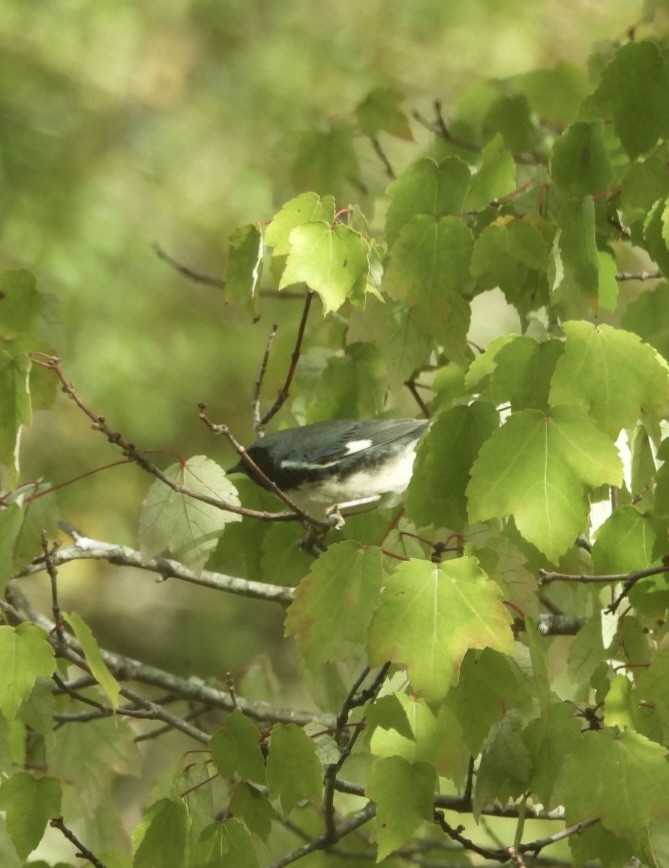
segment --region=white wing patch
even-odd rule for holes
[[[360,440],[354,440],[347,442],[345,447],[347,455],[353,454],[364,450],[370,448],[373,444],[372,439],[364,439]]]

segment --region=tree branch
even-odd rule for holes
[[[601,575],[571,574],[539,569],[540,585],[544,586],[556,581],[579,583],[600,583],[605,584],[623,582],[632,585],[641,579],[664,573],[669,571],[669,564],[662,565],[628,573],[606,574]]]
[[[172,578],[215,590],[249,598],[288,604],[294,599],[294,589],[276,584],[265,583],[205,570],[200,573],[196,573],[176,560],[161,557],[144,560],[141,553],[127,546],[108,543],[83,536],[71,529],[70,533],[75,534],[75,545],[60,548],[50,554],[50,562],[56,566],[71,562],[83,560],[103,560],[118,566],[135,568],[157,574],[161,580]],[[19,578],[45,571],[47,567],[44,556],[39,556],[29,564],[19,570],[13,578]]]
[[[198,678],[184,678],[126,656],[100,648],[101,655],[113,675],[120,681],[132,681],[156,687],[186,701],[202,703],[205,707],[233,711],[236,707],[249,717],[263,723],[294,723],[300,726],[314,723],[331,730],[335,724],[334,716],[327,714],[275,707],[265,702],[251,702],[237,695],[234,702],[229,693],[211,686]],[[5,591],[9,602],[0,600],[0,608],[16,623],[28,621],[39,626],[49,634],[54,630],[54,623],[33,607],[15,585],[10,583]],[[65,634],[66,647],[76,654],[81,655],[81,648],[75,638]],[[131,698],[135,702],[136,693]]]

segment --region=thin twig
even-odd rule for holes
[[[361,692],[360,689],[369,672],[369,667],[365,667],[362,672],[349,691],[337,717],[334,735],[335,740],[340,747],[340,754],[336,763],[327,766],[324,778],[323,810],[325,823],[325,835],[328,842],[336,839],[337,831],[335,820],[334,798],[337,775],[351,754],[358,739],[363,730],[363,726],[357,726],[344,744],[343,737],[349,725],[350,712],[355,708],[372,701],[377,697],[390,668],[390,663],[386,663],[381,668],[368,688]]]
[[[410,377],[404,384],[411,394],[418,406],[422,414],[428,419],[430,418],[430,412],[428,406],[422,398],[418,390],[418,385],[413,377]]]
[[[260,368],[258,374],[255,385],[252,406],[253,425],[256,433],[259,433],[262,424],[260,410],[260,395],[272,348],[278,329],[278,325],[274,324],[269,334]]]
[[[100,648],[102,658],[114,676],[121,681],[133,681],[157,688],[185,701],[201,703],[205,707],[232,711],[236,708],[228,692],[216,688],[199,679],[182,677],[126,656]],[[302,726],[313,723],[325,729],[332,729],[335,723],[334,717],[325,713],[278,708],[261,701],[252,702],[237,695],[236,700],[237,708],[249,717],[263,723],[292,723]],[[49,635],[53,631],[54,623],[33,607],[15,584],[11,583],[6,588],[7,601],[0,599],[0,608],[14,623],[31,622],[40,627]],[[66,645],[78,654],[82,653],[76,638],[65,634]]]
[[[51,562],[56,566],[82,560],[103,560],[118,566],[135,568],[154,573],[162,580],[173,578],[214,590],[249,598],[288,604],[294,599],[294,589],[285,586],[246,579],[206,570],[196,573],[177,561],[167,558],[156,558],[144,560],[140,552],[127,546],[107,543],[77,534],[74,545],[61,548],[51,553]],[[44,571],[46,567],[44,557],[40,556],[15,574],[13,578],[21,578]]]
[[[327,839],[325,835],[321,835],[289,854],[271,864],[270,868],[282,868],[297,861],[310,853],[321,849],[328,850],[333,842]],[[351,832],[370,821],[374,817],[376,810],[375,804],[369,802],[365,807],[342,822],[336,831],[336,840],[340,840]]]
[[[643,578],[654,576],[669,571],[669,564],[628,573],[594,575],[564,573],[539,569],[540,586],[544,586],[553,582],[558,581],[589,584],[594,584],[598,583],[605,584],[622,582],[632,584]]]
[[[64,635],[61,610],[58,599],[57,576],[57,567],[53,557],[58,550],[60,544],[56,541],[52,547],[48,543],[46,532],[43,531],[41,535],[41,542],[45,568],[49,576],[51,589],[52,603],[52,610],[55,626],[55,632],[60,644],[64,643]]]
[[[384,167],[386,175],[390,180],[395,180],[396,175],[392,166],[380,143],[377,135],[374,134],[369,137],[374,151],[382,163]]]
[[[54,372],[61,384],[62,390],[91,421],[93,430],[101,432],[111,444],[117,446],[125,457],[131,460],[146,472],[158,479],[175,492],[207,504],[221,510],[264,521],[294,521],[302,517],[293,513],[275,513],[252,510],[193,490],[172,480],[158,467],[146,458],[145,454],[133,444],[125,440],[122,435],[109,427],[105,419],[92,411],[79,395],[72,384],[66,378],[57,357],[34,353],[32,357],[35,363]]]
[[[186,277],[194,282],[222,289],[225,288],[226,281],[198,272],[176,260],[163,249],[158,243],[153,243],[153,249],[157,256],[171,267]]]
[[[301,354],[301,350],[310,309],[314,295],[313,290],[307,289],[302,314],[300,321],[288,371],[283,385],[279,391],[276,399],[270,408],[261,419],[257,430],[263,427],[273,418],[283,405],[289,396],[289,392],[296,370],[299,359]]]
[[[284,515],[292,515],[293,520],[298,518],[309,525],[327,530],[337,526],[337,517],[333,515],[327,516],[325,520],[319,519],[308,513],[296,503],[257,465],[243,446],[234,436],[227,425],[223,423],[215,423],[206,415],[206,405],[200,402],[199,409],[199,417],[213,433],[225,436],[245,464],[263,487],[271,491],[293,511]]]
[[[75,856],[85,859],[96,868],[105,868],[105,864],[96,857],[93,852],[83,845],[82,843],[65,824],[62,816],[50,819],[50,826],[59,830],[77,849]]]

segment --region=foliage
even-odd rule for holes
[[[385,136],[410,139],[413,127],[396,88],[375,88],[352,109],[358,126],[311,131],[295,161],[313,189],[300,189],[267,221],[241,225],[229,238],[229,300],[256,318],[270,296],[303,307],[279,398],[265,397],[271,340],[257,379],[254,422],[258,432],[279,412],[281,424],[397,411],[404,385],[433,422],[419,447],[404,512],[353,515],[340,530],[305,512],[286,516],[285,505],[266,492],[233,483],[213,459],[198,455],[164,462],[120,432],[72,384],[52,342],[53,303],[26,270],[5,271],[0,282],[0,446],[4,487],[0,515],[0,582],[6,589],[0,633],[0,757],[4,774],[0,798],[15,865],[33,852],[51,821],[92,865],[176,866],[364,864],[373,859],[392,865],[528,861],[542,851],[580,865],[666,864],[669,841],[667,587],[669,360],[664,322],[669,286],[669,41],[629,37],[597,49],[588,72],[562,66],[471,89],[447,112],[414,121],[432,133],[430,148],[400,170],[384,152]],[[262,697],[230,675],[208,684],[197,672],[188,678],[102,648],[80,612],[60,610],[59,592],[69,562],[104,558],[121,573],[133,567],[230,594],[287,605],[285,627],[305,670],[300,695],[278,688]],[[23,475],[22,433],[36,408],[61,413],[64,403],[109,443],[110,453],[148,475],[136,548],[86,537],[65,521],[58,532],[52,484]],[[123,827],[114,787],[137,770],[137,743],[160,735],[178,745],[151,791],[143,792],[143,818],[133,831]],[[339,199],[353,175],[361,177],[353,132],[371,140],[389,181],[378,202]],[[471,341],[473,314],[482,308],[509,317],[514,324],[483,348]],[[51,616],[25,597],[22,578],[43,571],[51,583]],[[239,446],[233,434],[202,409],[203,427]],[[507,817],[489,834],[484,818]],[[304,533],[313,545],[310,552],[296,549]]]

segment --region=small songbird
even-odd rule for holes
[[[411,476],[417,442],[428,426],[428,421],[411,419],[361,420],[338,419],[280,431],[265,436],[248,447],[247,454],[269,479],[301,507],[322,512],[324,507],[337,507],[342,510],[380,503],[391,505],[398,501],[408,485]],[[268,486],[241,460],[227,472],[244,472],[258,484]]]

